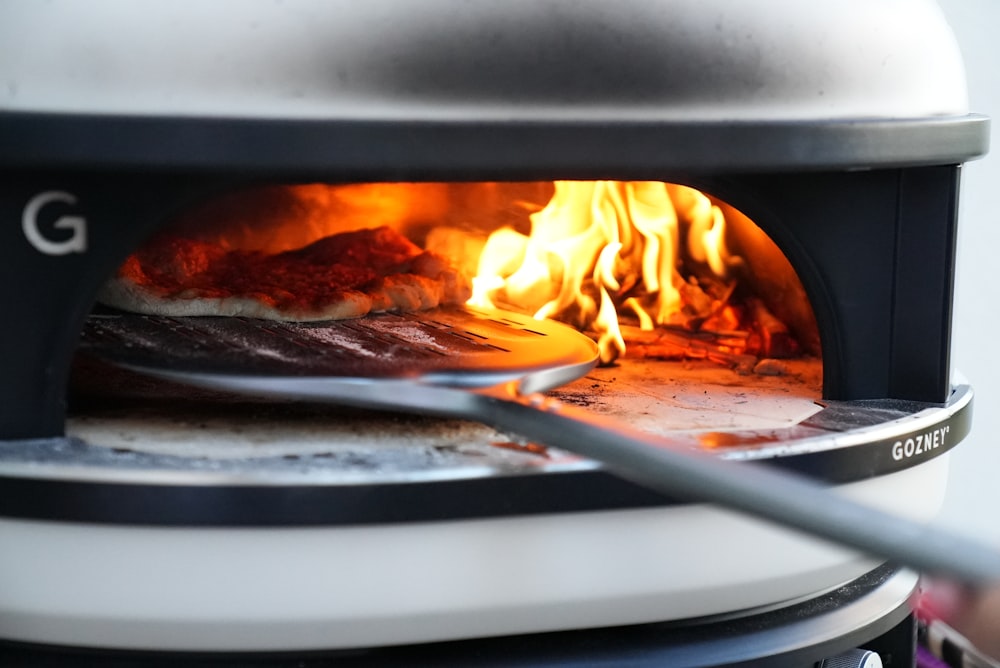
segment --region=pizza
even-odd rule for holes
[[[468,280],[441,256],[423,249],[387,226],[330,235],[297,249],[271,254],[257,250],[230,250],[217,243],[169,235],[156,237],[127,258],[114,277],[102,287],[97,301],[125,311],[164,316],[239,316],[274,320],[307,321],[355,318],[372,312],[422,310],[446,304],[463,303],[470,295]]]

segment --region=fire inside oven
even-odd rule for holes
[[[442,346],[422,323],[443,307],[499,308],[531,318],[559,320],[589,335],[599,346],[601,366],[557,395],[661,432],[700,428],[704,447],[748,442],[725,431],[790,427],[818,410],[823,387],[819,330],[807,294],[790,262],[762,228],[733,206],[691,186],[655,181],[542,181],[532,182],[305,184],[244,187],[207,198],[176,215],[133,251],[98,295],[98,303],[88,323],[70,387],[70,433],[98,443],[136,448],[118,422],[107,420],[110,405],[134,422],[137,382],[150,402],[172,398],[169,409],[174,424],[189,418],[177,400],[191,390],[134,378],[124,383],[125,370],[99,366],[85,354],[102,345],[105,353],[149,347],[148,356],[176,357],[213,344],[241,357],[246,373],[255,373],[263,362],[291,374],[318,357],[348,348],[368,356],[462,354]],[[379,329],[377,340],[349,339],[359,324],[330,323],[332,317],[355,317]],[[512,440],[490,439],[491,444],[528,450],[539,446]],[[240,439],[220,439],[230,451]]]

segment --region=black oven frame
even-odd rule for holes
[[[960,164],[987,151],[989,121],[980,115],[915,119],[871,119],[810,122],[630,122],[603,124],[565,122],[511,123],[313,121],[96,116],[0,112],[0,302],[11,324],[0,329],[0,440],[58,437],[64,433],[66,383],[79,332],[100,286],[134,247],[177,211],[217,192],[260,182],[333,182],[593,179],[598,178],[661,180],[691,184],[723,199],[756,221],[788,257],[806,289],[819,325],[823,358],[824,398],[832,400],[893,399],[945,404],[951,392],[950,342]],[[84,242],[74,227],[74,219],[86,226]]]

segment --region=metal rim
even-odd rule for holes
[[[339,476],[335,462],[271,458],[230,463],[132,452],[119,452],[69,438],[0,442],[0,479],[7,494],[0,496],[0,516],[116,524],[184,526],[332,526],[446,520],[668,506],[689,502],[654,493],[610,474],[591,460],[567,457],[549,465],[521,471],[498,471],[484,467],[459,472],[447,469],[359,479]],[[972,389],[959,385],[946,405],[909,404],[905,412],[892,400],[848,402],[828,408],[809,420],[818,425],[828,420],[828,436],[779,440],[765,447],[728,450],[728,457],[760,460],[834,484],[858,481],[910,468],[948,452],[967,435],[971,424]],[[823,414],[832,409],[860,413],[869,425],[849,429]],[[900,417],[877,424],[870,422],[888,411]],[[750,432],[740,432],[751,444],[759,437]]]
[[[591,122],[297,120],[0,112],[0,168],[59,168],[227,171],[292,176],[307,170],[324,172],[329,178],[414,180],[553,177],[566,178],[649,178],[670,170],[693,172],[764,172],[786,170],[858,170],[961,163],[986,154],[989,144],[989,118],[977,114],[909,119],[887,118],[835,119],[819,121],[641,121]]]

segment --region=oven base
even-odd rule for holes
[[[201,651],[277,651],[369,647],[685,619],[786,604],[833,589],[870,571],[877,563],[850,551],[706,505],[681,505],[661,508],[463,521],[315,528],[196,528],[108,525],[0,519],[0,592],[0,638],[35,643],[142,650]],[[915,519],[930,519],[941,506],[947,477],[947,454],[910,469],[839,487],[848,496]]]
[[[737,665],[749,668],[816,665],[836,655],[845,661],[836,665],[857,665],[858,647],[881,655],[891,666],[907,666],[915,664],[915,620],[909,612],[908,600],[916,589],[916,574],[883,566],[833,591],[801,603],[767,611],[674,624],[666,623],[384,648],[312,653],[251,654],[244,652],[220,654],[163,653],[106,651],[14,644],[0,645],[0,661],[27,667],[56,665],[71,667],[110,665],[117,667],[174,665],[221,666],[337,666],[429,665],[440,666],[592,666],[596,663],[620,666],[670,666],[674,668],[702,668]],[[845,662],[848,653],[853,653],[855,663]]]

